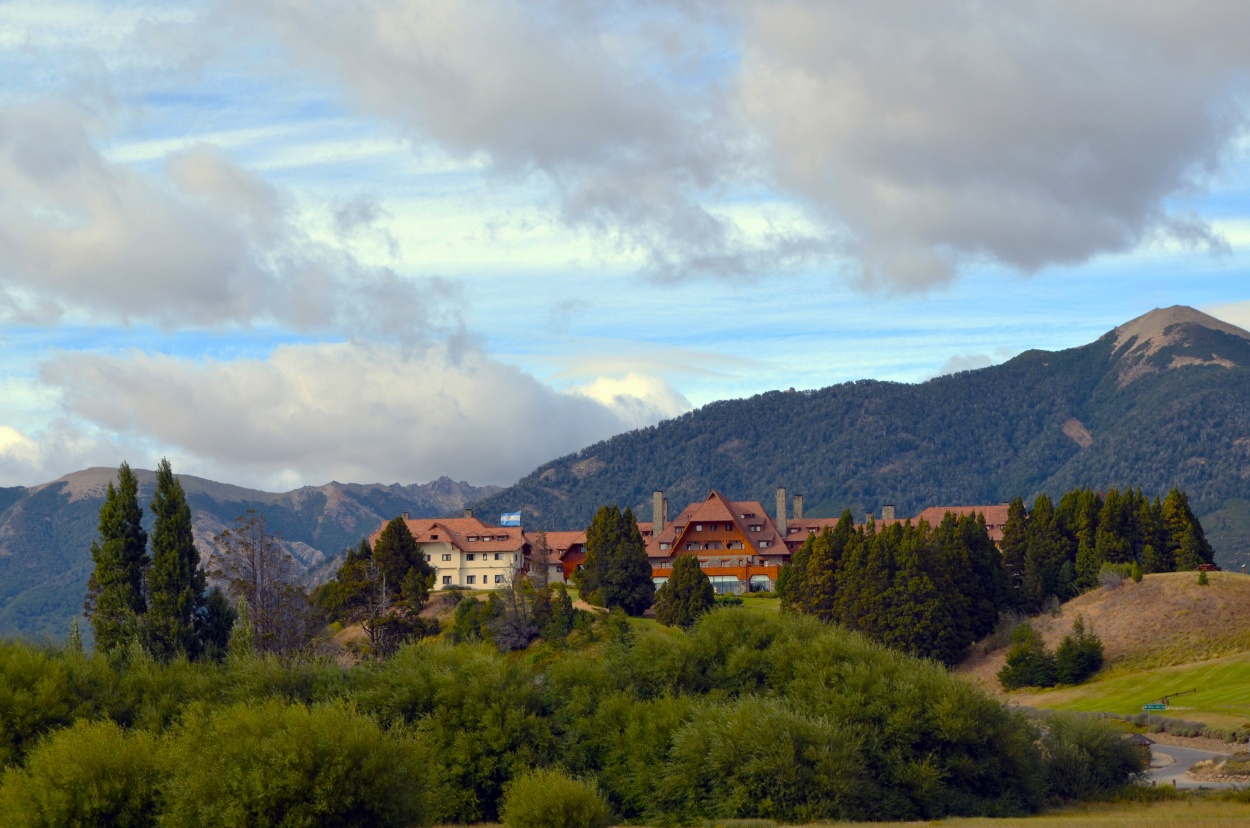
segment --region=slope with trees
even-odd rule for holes
[[[836,515],[846,508],[859,517],[893,503],[904,516],[934,505],[997,504],[1022,495],[1029,503],[1043,493],[1055,498],[1072,489],[1138,486],[1147,491],[1186,490],[1197,516],[1221,512],[1220,534],[1212,540],[1225,567],[1250,544],[1250,403],[1250,335],[1187,309],[1168,309],[1147,315],[1085,346],[1056,352],[1027,351],[1003,364],[911,384],[861,380],[812,391],[764,393],[747,399],[716,402],[658,425],[624,434],[540,466],[517,484],[474,505],[484,513],[523,510],[529,525],[553,529],[585,524],[602,502],[623,502],[648,518],[651,491],[661,488],[673,503],[696,502],[714,488],[734,498],[769,502],[778,484],[805,495],[809,515]]]

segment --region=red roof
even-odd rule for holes
[[[931,527],[936,527],[944,518],[947,513],[952,513],[960,517],[974,515],[978,513],[983,514],[989,536],[995,542],[1002,540],[1003,534],[1002,530],[1007,521],[1009,509],[1008,503],[991,506],[946,506],[930,507],[924,510],[916,517],[915,522],[922,520],[926,521]]]
[[[783,555],[787,551],[773,521],[758,501],[729,501],[714,489],[705,500],[689,505],[664,527],[663,531],[646,540],[647,556],[655,558],[669,558],[678,553],[677,546],[682,534],[690,524],[732,523],[740,534],[752,544],[752,548],[739,551],[747,555]],[[750,526],[759,525],[762,529],[757,532],[750,531]],[[661,543],[669,545],[667,549],[660,549]],[[760,547],[761,542],[768,544],[765,548]],[[718,550],[728,552],[732,550]]]
[[[510,527],[490,526],[474,517],[451,518],[407,519],[406,523],[409,530],[418,543],[437,543],[448,542],[465,552],[512,552],[521,550],[527,541],[521,527]],[[374,546],[384,526],[373,533],[368,540]]]

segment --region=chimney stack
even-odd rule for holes
[[[895,506],[892,504],[887,504],[882,507],[882,521],[891,521],[895,519]]]
[[[472,508],[465,508],[464,513],[464,518],[473,518],[474,516]]]
[[[783,540],[787,534],[787,520],[786,497],[786,491],[784,487],[778,487],[776,491],[776,521],[777,529]]]
[[[793,518],[797,521],[802,520],[804,516],[803,508],[804,506],[804,500],[803,495],[797,493],[794,497]]]
[[[411,519],[410,516],[410,512],[405,511],[402,514],[403,519],[406,521]]]
[[[664,530],[666,514],[665,513],[665,501],[662,490],[655,490],[653,493],[653,536],[657,536]]]

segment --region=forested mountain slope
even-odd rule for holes
[[[97,531],[99,509],[108,483],[116,480],[116,469],[95,468],[79,471],[42,486],[0,489],[0,635],[64,636],[71,616],[81,613],[86,584],[93,565],[88,551]],[[467,501],[497,491],[498,487],[478,487],[444,478],[423,485],[369,485],[333,483],[273,494],[180,474],[194,518],[194,531],[202,556],[212,551],[212,539],[250,509],[264,514],[270,531],[281,535],[283,545],[309,573],[376,529],[382,521],[406,511],[416,516],[440,516],[458,513]],[[135,469],[140,482],[140,502],[145,511],[145,526],[150,529],[152,517],[146,506],[155,486],[154,472]]]
[[[1018,495],[1059,494],[1070,489],[1139,486],[1152,495],[1176,487],[1187,490],[1225,567],[1245,560],[1250,515],[1250,334],[1192,309],[1180,306],[1153,311],[1084,346],[1058,352],[1028,351],[1003,364],[911,384],[863,380],[805,392],[770,392],[747,399],[717,402],[655,426],[621,435],[543,465],[513,486],[475,504],[481,515],[522,510],[527,527],[552,529],[585,526],[598,505],[611,502],[632,506],[642,519],[651,519],[650,492],[663,488],[676,510],[715,487],[732,498],[757,499],[771,506],[776,485],[805,496],[808,514],[833,516],[848,507],[858,516],[894,503],[900,515],[915,514],[929,505],[998,504]]]

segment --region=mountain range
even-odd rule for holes
[[[0,488],[0,635],[20,634],[32,637],[61,637],[67,632],[70,618],[81,613],[86,583],[93,566],[88,549],[97,532],[99,510],[109,481],[116,481],[116,468],[90,468],[35,487]],[[215,536],[234,525],[235,520],[252,510],[264,515],[270,532],[276,533],[311,581],[323,576],[341,550],[372,532],[384,521],[408,511],[415,517],[445,516],[461,511],[467,502],[492,494],[498,487],[477,487],[445,477],[423,485],[369,485],[333,483],[281,493],[263,492],[186,475],[178,475],[193,513],[195,539],[202,555],[212,555]],[[139,499],[145,510],[145,524],[150,530],[152,517],[147,505],[155,486],[155,472],[135,469],[140,485]]]
[[[812,391],[773,391],[745,399],[715,402],[658,425],[629,432],[544,464],[509,488],[477,487],[445,477],[425,485],[330,484],[274,494],[182,475],[202,554],[212,554],[213,538],[250,509],[262,513],[312,582],[327,576],[341,550],[403,511],[419,517],[452,516],[471,504],[483,517],[521,510],[526,528],[573,529],[585,527],[600,504],[630,505],[641,520],[651,519],[651,492],[662,488],[677,510],[717,489],[732,499],[770,503],[778,485],[805,496],[807,516],[834,516],[849,508],[859,518],[893,504],[899,516],[914,515],[929,506],[998,504],[1020,495],[1031,501],[1039,492],[1056,496],[1074,487],[1139,487],[1153,496],[1176,486],[1187,491],[1223,567],[1235,569],[1250,558],[1250,333],[1185,306],[1154,310],[1083,346],[1060,351],[1029,350],[1003,364],[912,383],[859,380]],[[81,608],[100,503],[115,470],[94,467],[36,487],[0,488],[0,635],[61,636]],[[145,506],[155,484],[152,471],[138,471]]]
[[[1246,563],[1250,528],[1250,333],[1191,308],[1178,306],[1153,311],[1120,326],[1087,345],[1055,352],[1029,350],[1002,364],[911,383],[862,380],[809,391],[773,391],[745,399],[716,402],[654,426],[619,435],[543,465],[512,486],[474,504],[482,514],[521,510],[527,526],[553,528],[585,527],[600,503],[631,505],[640,519],[651,520],[651,492],[662,488],[677,510],[715,488],[733,499],[753,499],[772,505],[775,486],[804,495],[808,516],[835,516],[848,508],[859,518],[890,503],[900,516],[915,515],[927,506],[999,504],[1020,495],[1030,502],[1039,492],[1057,496],[1078,485],[1098,489],[1133,486],[1161,496],[1174,486],[1187,490],[1224,567]]]

